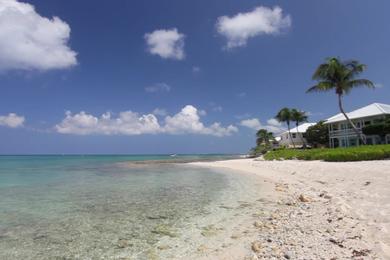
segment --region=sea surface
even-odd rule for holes
[[[194,258],[203,244],[219,246],[237,221],[237,217],[245,213],[242,209],[258,196],[259,184],[249,177],[224,170],[212,170],[190,165],[184,162],[192,161],[225,159],[238,157],[223,155],[153,155],[121,156],[92,155],[36,156],[0,156],[0,259],[186,259]]]

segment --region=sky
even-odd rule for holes
[[[0,154],[151,154],[174,153],[244,153],[254,146],[256,129],[264,128],[277,133],[286,128],[273,118],[282,107],[296,108],[308,112],[310,122],[316,122],[339,113],[335,93],[323,93],[305,94],[306,89],[315,84],[311,77],[316,67],[328,57],[335,56],[345,60],[356,59],[367,65],[367,71],[360,76],[370,79],[378,87],[374,90],[361,88],[344,97],[345,109],[349,111],[376,102],[390,104],[390,81],[389,77],[390,59],[390,2],[386,0],[369,1],[357,0],[300,1],[210,0],[185,1],[177,0],[156,1],[144,0],[88,1],[68,0],[0,0]]]

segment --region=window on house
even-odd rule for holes
[[[364,124],[366,126],[371,125],[371,121],[365,121]]]
[[[304,138],[306,138],[306,133],[303,133],[302,136]]]
[[[293,133],[292,136],[293,139],[297,138],[296,137],[296,133]]]

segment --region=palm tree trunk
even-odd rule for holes
[[[357,128],[350,118],[347,115],[344,110],[342,105],[342,101],[341,94],[338,94],[338,100],[339,108],[341,112],[345,117],[354,130],[354,131],[364,145],[366,145],[366,142],[362,134]]]
[[[289,135],[291,141],[293,145],[294,150],[295,149],[295,145],[292,137],[290,129],[290,125],[289,122],[287,123]]]
[[[302,142],[302,148],[306,148],[306,144],[302,135],[299,134],[299,130],[298,129],[299,125],[298,121],[296,124],[297,134],[300,138]]]

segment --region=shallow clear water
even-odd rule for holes
[[[209,225],[232,219],[237,212],[226,212],[227,206],[238,206],[243,200],[251,198],[257,191],[257,187],[253,181],[233,173],[212,171],[183,164],[151,163],[129,164],[124,162],[138,160],[164,160],[170,157],[112,156],[0,156],[0,259],[118,259],[122,258],[133,259],[165,258],[163,252],[156,255],[155,251],[158,245],[168,248],[171,256],[166,258],[184,256],[193,250],[197,243],[191,240],[202,239],[199,235]]]

